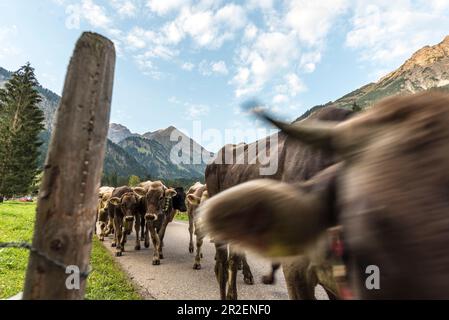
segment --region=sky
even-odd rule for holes
[[[43,86],[61,94],[67,66],[76,41],[83,31],[95,31],[114,41],[117,54],[111,121],[125,125],[133,132],[142,133],[168,127],[172,125],[191,135],[194,126],[219,131],[257,128],[263,125],[240,109],[245,101],[256,99],[287,120],[296,118],[313,106],[335,100],[361,86],[374,81],[398,67],[414,52],[424,46],[439,43],[449,32],[449,0],[277,0],[220,1],[212,0],[0,0],[0,66],[12,71],[29,61],[35,69],[38,79]],[[237,142],[223,136],[222,141],[207,142],[205,147],[215,152],[223,143]]]

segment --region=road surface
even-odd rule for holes
[[[168,226],[164,242],[164,258],[159,266],[152,266],[152,244],[147,250],[142,244],[140,252],[134,250],[135,241],[134,232],[128,238],[123,256],[115,258],[128,275],[138,286],[141,294],[147,299],[174,300],[198,300],[219,299],[218,285],[214,273],[214,263],[215,247],[206,237],[203,246],[202,270],[193,270],[194,254],[188,253],[188,242],[189,236],[187,223],[174,221]],[[261,277],[269,271],[271,265],[269,261],[249,253],[248,259],[255,281],[254,285],[244,285],[242,272],[239,270],[237,283],[238,289],[238,298],[252,300],[258,299],[265,300],[272,300],[289,299],[282,271],[278,271],[276,285],[265,285],[261,283]],[[104,245],[114,254],[116,249],[111,247],[111,238],[105,240]],[[317,298],[324,298],[325,294],[321,288],[317,288]]]

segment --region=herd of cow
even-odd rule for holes
[[[348,290],[354,298],[380,299],[449,298],[449,107],[449,96],[437,91],[390,98],[355,116],[351,111],[330,107],[322,108],[306,119],[290,124],[282,123],[260,112],[259,116],[280,128],[277,144],[264,143],[256,152],[277,155],[278,171],[272,176],[260,175],[261,162],[248,159],[252,145],[226,145],[217,155],[216,160],[207,166],[205,174],[206,185],[196,183],[185,195],[182,189],[171,189],[158,182],[145,182],[135,188],[102,188],[100,192],[99,217],[102,238],[114,229],[114,242],[119,256],[134,223],[136,234],[136,250],[140,249],[139,231],[148,248],[150,234],[154,247],[153,264],[160,264],[165,230],[177,210],[188,210],[190,238],[189,251],[193,252],[193,229],[196,235],[197,245],[194,268],[200,269],[201,247],[204,236],[208,233],[216,246],[215,269],[222,299],[237,299],[236,275],[241,266],[246,284],[254,282],[243,248],[247,248],[273,258],[272,273],[264,278],[264,282],[271,283],[277,268],[281,263],[291,299],[314,299],[314,287],[320,283],[332,299],[348,298]],[[373,265],[379,270],[380,287],[366,286],[367,270]],[[241,148],[247,163],[224,164],[223,157]],[[335,247],[335,239],[342,239],[343,246]]]

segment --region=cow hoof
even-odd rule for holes
[[[160,265],[160,261],[158,260],[153,260],[152,264],[155,265]]]
[[[226,300],[237,300],[237,294],[234,294],[228,293],[226,297]]]
[[[138,251],[141,249],[140,245],[136,245],[134,249]]]
[[[189,253],[194,253],[194,249],[192,245],[191,248],[189,245]]]
[[[274,283],[274,277],[273,277],[269,275],[266,275],[262,277],[262,283],[266,285],[273,285]]]
[[[164,257],[163,254],[160,254],[159,257],[161,260],[165,258]]]
[[[104,238],[99,238],[100,243],[101,242],[104,242]]]
[[[116,247],[116,245],[117,244],[113,243],[112,242],[111,247]]]
[[[254,283],[253,277],[252,276],[250,277],[244,277],[244,283],[248,285],[253,285]]]
[[[145,242],[144,244],[145,248],[149,248],[150,245],[148,245],[150,244]]]
[[[201,252],[200,256],[201,260],[203,258],[203,254]]]
[[[121,257],[122,256],[122,252],[116,252],[115,256],[116,254],[116,257]]]
[[[201,264],[199,263],[194,263],[193,268],[195,270],[201,270]]]

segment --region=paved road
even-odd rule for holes
[[[188,252],[188,224],[181,222],[173,222],[168,226],[165,239],[164,256],[160,266],[151,265],[152,247],[145,249],[142,242],[142,251],[134,251],[134,233],[128,237],[123,256],[116,259],[121,266],[138,285],[143,296],[149,299],[175,300],[184,299],[192,300],[201,299],[219,299],[218,285],[215,278],[214,269],[215,246],[206,238],[203,245],[203,251],[202,270],[193,270],[194,255]],[[282,271],[278,271],[276,284],[268,286],[261,283],[261,276],[270,270],[270,262],[262,258],[249,254],[248,259],[256,283],[251,286],[244,284],[242,272],[238,273],[238,289],[239,299],[267,299],[271,300],[288,299],[287,291]],[[106,239],[104,244],[113,254],[115,249],[110,247],[111,239]],[[318,287],[318,297],[324,295]]]

